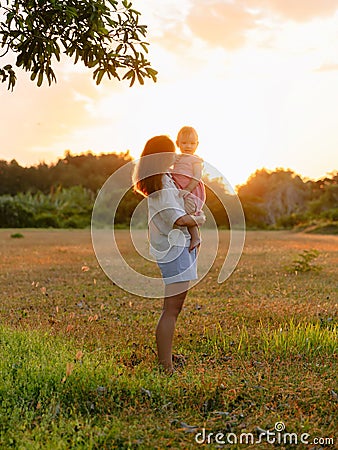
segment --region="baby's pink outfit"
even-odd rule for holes
[[[199,156],[192,154],[187,154],[183,153],[178,155],[171,171],[172,176],[176,184],[179,188],[184,190],[188,185],[192,178],[194,179],[193,165],[197,163],[203,166],[203,160]],[[198,215],[201,211],[206,199],[206,196],[204,184],[200,179],[198,185],[194,188],[189,196],[192,198],[196,205],[196,214]]]

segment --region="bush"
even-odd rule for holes
[[[0,228],[22,228],[29,227],[33,226],[34,215],[33,212],[24,205],[17,201],[11,197],[5,196],[0,198]]]
[[[320,216],[322,218],[327,219],[331,221],[338,222],[338,208],[334,208],[329,210],[328,210],[321,213]]]
[[[286,229],[290,229],[299,224],[305,221],[306,219],[303,214],[298,214],[294,213],[289,215],[280,217],[277,221],[276,223],[277,227],[286,228]]]
[[[49,194],[44,194],[40,192],[34,193],[20,193],[14,196],[5,195],[0,197],[0,227],[5,228],[19,228],[27,227],[46,228],[50,227],[55,228],[84,228],[90,225],[92,207],[94,200],[94,196],[89,190],[79,186],[75,186],[67,189],[59,188]]]
[[[87,216],[74,215],[70,217],[62,222],[62,228],[75,228],[73,229],[80,228],[85,228],[90,226],[91,220],[91,216],[90,214]]]
[[[319,224],[305,231],[308,233],[317,234],[335,235],[338,235],[338,223],[333,223],[331,224]]]
[[[36,215],[34,219],[34,227],[41,228],[50,228],[48,227],[55,228],[59,228],[60,226],[59,222],[55,214],[48,212],[47,212]]]
[[[294,259],[292,265],[286,267],[287,271],[293,273],[302,273],[312,271],[321,271],[322,267],[314,263],[314,261],[319,255],[319,251],[315,249],[311,249],[309,250],[305,250],[297,255]]]

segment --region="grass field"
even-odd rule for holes
[[[223,284],[217,284],[217,275],[223,255],[219,255],[209,274],[191,290],[178,322],[174,345],[174,353],[184,355],[186,363],[172,378],[161,374],[156,363],[154,331],[161,309],[161,301],[136,297],[121,290],[104,275],[94,257],[89,230],[0,230],[0,291],[1,299],[0,352],[0,449],[64,449],[263,448],[296,448],[317,449],[337,446],[337,416],[338,394],[337,371],[337,286],[338,236],[324,236],[285,232],[248,232],[243,255],[233,275]],[[319,254],[308,271],[292,271],[294,259],[310,248],[318,250]],[[267,442],[263,431],[275,432],[275,444]],[[246,445],[243,433],[252,434],[255,440],[252,445]],[[285,430],[278,434],[274,427],[276,422],[284,422]],[[127,231],[119,232],[120,243],[127,239]],[[298,445],[290,445],[289,440],[296,435]],[[227,231],[221,231],[221,239],[227,240]],[[24,237],[10,237],[17,232]],[[216,439],[216,432],[224,433]]]

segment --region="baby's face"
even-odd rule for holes
[[[196,135],[192,133],[191,134],[181,137],[177,141],[177,145],[180,149],[182,153],[193,154],[194,154],[197,148],[198,144],[198,139]]]

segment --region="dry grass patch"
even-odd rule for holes
[[[212,269],[199,285],[191,289],[177,326],[174,351],[185,356],[186,364],[176,376],[167,378],[158,373],[153,333],[161,310],[161,300],[142,299],[122,291],[103,274],[94,256],[88,231],[20,230],[24,238],[10,238],[17,230],[0,230],[1,354],[1,448],[59,449],[80,448],[196,448],[195,434],[203,428],[212,431],[222,430],[228,433],[252,432],[256,436],[260,429],[272,430],[276,421],[284,421],[289,432],[308,432],[311,436],[336,437],[335,415],[337,407],[337,295],[336,268],[338,257],[338,237],[286,232],[249,232],[241,261],[232,276],[224,284],[217,284],[217,275],[227,248],[228,232],[221,232],[220,253]],[[298,253],[311,248],[318,249],[321,272],[289,273],[285,268]],[[123,245],[128,232],[120,230],[118,236]],[[262,443],[259,448],[272,448],[269,444]]]

